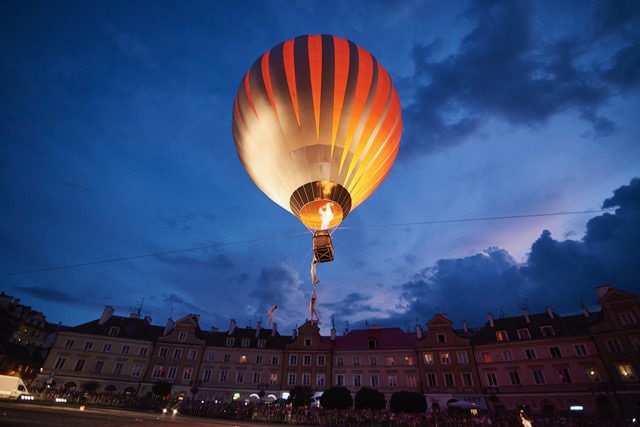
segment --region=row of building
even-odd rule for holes
[[[114,315],[112,307],[105,307],[100,318],[74,327],[52,326],[50,335],[34,333],[37,328],[24,321],[12,340],[26,345],[30,335],[39,337],[41,345],[48,346],[41,365],[13,366],[25,376],[30,375],[35,389],[57,388],[81,390],[91,382],[100,391],[142,396],[151,392],[153,385],[161,381],[172,383],[172,395],[207,401],[230,401],[236,399],[269,401],[281,398],[296,386],[308,387],[318,393],[334,386],[345,386],[354,394],[363,387],[374,388],[389,397],[397,390],[425,393],[429,410],[443,409],[452,404],[502,413],[525,406],[533,413],[548,416],[571,410],[608,419],[640,415],[640,306],[637,295],[608,286],[596,287],[600,311],[590,312],[585,308],[578,314],[562,317],[549,308],[544,313],[530,313],[524,308],[521,316],[494,318],[490,313],[484,326],[455,328],[445,314],[436,314],[423,326],[419,325],[412,331],[376,326],[351,330],[339,336],[333,328],[329,336],[322,336],[316,321],[307,321],[290,335],[281,335],[274,324],[269,327],[240,327],[232,319],[227,331],[200,329],[198,315],[190,314],[159,327],[137,313],[126,317]]]

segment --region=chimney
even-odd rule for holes
[[[334,341],[335,341],[336,337],[336,330],[335,328],[331,328],[331,340]]]
[[[490,313],[487,314],[488,318],[488,321],[491,328],[495,327],[494,326],[494,319],[492,314]]]
[[[272,337],[275,337],[277,333],[277,324],[275,321],[272,325]]]
[[[581,304],[582,312],[585,318],[590,316],[590,314],[587,308],[584,304]]]
[[[464,332],[467,333],[468,333],[468,328],[466,320],[463,320],[462,323]]]
[[[554,319],[554,315],[550,306],[547,306],[546,309],[548,315],[550,319]]]
[[[105,306],[105,307],[101,316],[98,323],[101,325],[105,324],[111,317],[113,315],[114,311],[113,307],[109,306]]]
[[[422,330],[421,325],[416,325],[416,335],[418,339],[421,339],[422,337]]]
[[[174,329],[175,325],[174,321],[170,318],[168,318],[167,321],[163,334],[163,336],[165,336],[169,335],[172,331]]]
[[[261,321],[257,321],[255,337],[258,338],[260,334],[261,328]]]
[[[525,307],[523,307],[522,310],[524,317],[527,323],[530,323],[530,319],[527,308]]]
[[[230,319],[230,323],[228,333],[228,335],[232,335],[237,325],[235,320],[234,319]]]

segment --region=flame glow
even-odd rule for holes
[[[324,230],[328,229],[330,224],[334,217],[333,210],[332,210],[334,203],[332,202],[328,202],[322,206],[318,211],[321,216],[322,220],[321,225],[321,229]]]

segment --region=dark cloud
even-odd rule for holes
[[[603,66],[578,65],[594,39],[591,34],[578,38],[566,38],[544,42],[533,30],[537,12],[530,1],[507,1],[506,2],[474,3],[465,15],[475,23],[473,29],[464,37],[455,52],[447,56],[438,56],[442,45],[436,41],[427,45],[416,45],[413,50],[415,75],[401,84],[415,91],[413,102],[404,109],[405,125],[403,157],[436,151],[462,143],[466,138],[480,130],[480,124],[491,117],[500,118],[512,124],[529,126],[543,123],[554,115],[569,110],[576,110],[583,119],[592,125],[594,135],[599,137],[611,134],[616,129],[615,122],[597,113],[612,95],[611,84],[627,88],[638,85],[638,64],[640,56],[637,42],[614,53],[611,67],[602,73]],[[609,34],[611,23],[623,18],[618,10],[612,6],[608,11],[610,19],[597,25],[604,38],[605,28]],[[630,9],[638,9],[623,2]]]
[[[256,312],[265,315],[274,304],[278,305],[281,314],[283,310],[291,310],[293,305],[298,306],[299,297],[298,280],[296,272],[284,266],[275,266],[271,267],[266,267],[261,270],[260,275],[254,289],[250,291],[251,297],[257,300],[258,304]]]
[[[378,307],[370,303],[371,297],[361,293],[355,292],[349,294],[338,302],[321,304],[322,307],[327,309],[327,311],[338,314],[341,316],[351,316],[366,313],[382,313],[382,310]]]
[[[15,286],[14,288],[17,293],[23,294],[30,295],[36,298],[44,301],[61,302],[67,303],[72,302],[75,300],[72,296],[62,291],[48,287],[36,286]]]

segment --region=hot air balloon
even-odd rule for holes
[[[386,177],[397,155],[402,131],[401,107],[398,95],[388,73],[370,53],[349,40],[330,35],[304,35],[278,44],[255,61],[242,80],[233,105],[232,122],[233,136],[239,158],[251,179],[269,198],[295,216],[314,233],[314,254],[317,262],[333,261],[333,249],[329,232],[340,224],[349,213],[367,199]]]

